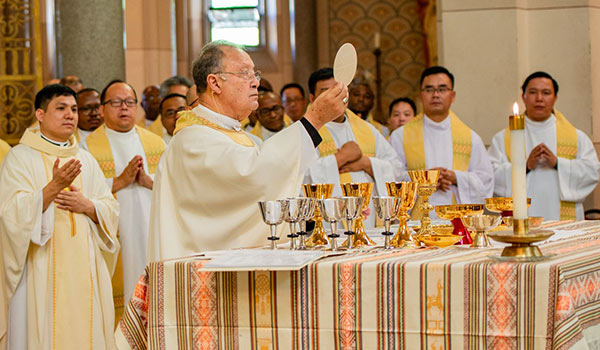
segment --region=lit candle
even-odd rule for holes
[[[376,49],[380,48],[380,32],[376,32],[374,38],[374,45]]]
[[[513,106],[513,114],[509,120],[511,144],[512,182],[513,212],[513,219],[528,219],[527,206],[526,173],[525,139],[524,120],[524,116],[519,115],[519,108],[516,101]]]

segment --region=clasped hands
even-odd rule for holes
[[[359,145],[353,141],[349,141],[342,146],[335,154],[337,165],[340,173],[363,171],[367,172],[372,178],[373,176],[371,162],[369,157],[363,155]]]
[[[136,182],[141,186],[143,186],[151,190],[153,186],[153,181],[151,177],[144,171],[143,164],[143,159],[140,155],[135,155],[130,161],[126,167],[121,174],[114,179],[113,184],[112,192],[115,193],[124,188]]]
[[[553,153],[544,143],[541,143],[534,148],[533,148],[528,157],[526,165],[528,170],[533,170],[538,166],[544,164],[551,168],[556,167],[557,163],[557,157]]]
[[[437,189],[439,190],[446,191],[450,190],[451,186],[457,184],[456,174],[453,170],[441,167],[435,167],[430,170],[438,170],[440,171],[437,184]]]

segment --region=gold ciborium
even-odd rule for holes
[[[466,227],[477,232],[473,238],[473,242],[471,245],[472,248],[484,248],[491,247],[491,244],[486,233],[488,231],[494,228],[499,224],[501,220],[501,216],[497,215],[471,215],[462,217],[462,221]]]
[[[364,198],[362,209],[363,212],[368,208],[373,188],[374,183],[346,183],[341,185],[344,196],[355,197],[360,197]],[[375,245],[374,241],[368,237],[365,231],[364,222],[365,217],[361,214],[354,222],[353,227],[355,234],[350,236],[341,246],[347,247],[351,238],[352,241],[352,247],[358,248],[358,247]]]
[[[306,242],[306,246],[310,248],[322,246],[327,246],[329,243],[323,227],[323,218],[318,206],[315,207],[314,216],[315,226],[312,234]],[[307,197],[318,199],[326,199],[331,197],[333,190],[333,184],[303,184],[304,192]]]
[[[387,182],[386,186],[389,197],[390,196],[399,198],[400,206],[398,214],[399,226],[397,233],[390,241],[390,245],[397,248],[404,247],[416,247],[416,244],[410,233],[407,223],[409,217],[408,212],[415,204],[417,196],[417,192],[419,185],[417,182]]]
[[[454,227],[453,234],[456,235],[462,236],[461,240],[456,244],[472,244],[473,242],[469,232],[462,222],[461,217],[465,216],[478,215],[483,214],[484,208],[484,204],[453,204],[451,205],[446,205],[436,206],[435,210],[437,215],[442,219],[451,220]]]
[[[513,208],[513,197],[495,197],[491,198],[485,198],[485,206],[488,211],[501,214],[502,217],[511,216],[512,218],[513,212],[512,214]],[[527,207],[531,206],[531,198],[527,198]]]
[[[434,233],[430,226],[431,220],[428,213],[433,210],[433,206],[428,201],[429,197],[436,191],[438,179],[440,171],[438,170],[428,170],[422,169],[420,170],[414,170],[408,171],[410,177],[412,181],[419,183],[418,190],[418,194],[422,199],[422,203],[419,208],[422,215],[420,220],[421,224],[419,231],[417,232],[417,236],[426,235],[434,235]]]

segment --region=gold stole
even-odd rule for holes
[[[577,134],[575,128],[560,111],[554,110],[553,112],[556,118],[557,157],[568,159],[575,159],[578,151],[577,142]],[[576,203],[574,202],[560,201],[560,220],[576,220]],[[507,128],[504,133],[504,140],[505,152],[509,161],[511,160],[510,135],[510,130]]]
[[[146,129],[152,132],[162,138],[163,137],[163,133],[164,127],[162,123],[162,119],[160,114],[155,121]]]
[[[259,120],[257,120],[255,125],[251,131],[249,132],[252,134],[258,137],[262,140],[264,141],[262,134],[261,125]],[[284,114],[284,128],[290,126],[293,122],[293,120],[286,114]]]
[[[366,121],[371,124],[383,135],[383,131],[384,125],[375,120],[372,113],[370,111],[369,113],[366,120]]]
[[[364,156],[370,157],[374,157],[376,153],[376,141],[368,122],[365,121],[348,109],[346,109],[346,116],[347,118],[357,143],[359,146]],[[324,157],[335,154],[337,152],[338,148],[331,134],[325,125],[319,131],[322,141],[318,148],[320,153],[320,157]],[[350,173],[340,173],[340,184],[353,182],[353,180]]]
[[[92,348],[93,312],[93,288],[89,249],[88,221],[85,214],[79,214],[54,207],[54,229],[51,237],[47,245],[51,250],[51,264],[48,268],[48,280],[52,286],[51,298],[52,308],[52,348],[57,349],[80,348]],[[76,158],[79,148],[74,141],[74,135],[70,139],[71,146],[61,147],[53,145],[42,139],[39,133],[35,133],[27,130],[20,142],[40,152],[40,156],[43,163],[47,182],[52,179],[54,162],[59,158],[61,166],[71,159]],[[81,174],[71,184],[83,192]],[[32,254],[43,247],[31,245],[29,249]]]
[[[98,162],[106,178],[113,178],[117,176],[115,169],[114,158],[106,132],[105,125],[101,125],[93,133],[89,135],[86,141],[90,152]],[[164,143],[160,137],[151,132],[136,125],[134,126],[142,144],[145,154],[149,173],[154,174],[155,172],[165,147]],[[121,252],[120,250],[112,279],[113,289],[113,297],[115,312],[115,327],[122,315],[124,310],[124,282]],[[121,238],[118,231],[117,239]]]
[[[250,147],[254,147],[255,145],[254,141],[245,133],[242,131],[238,131],[226,129],[222,128],[215,124],[197,115],[193,111],[184,111],[179,113],[179,117],[176,123],[176,127],[173,134],[177,134],[179,131],[188,126],[195,125],[203,125],[220,132],[226,135],[236,143],[243,146]]]
[[[115,169],[114,159],[108,138],[106,135],[105,126],[101,124],[93,133],[89,135],[86,141],[90,152],[98,162],[106,178],[113,178],[117,176]],[[148,167],[148,172],[153,175],[155,172],[165,147],[163,140],[153,133],[136,125],[135,128],[143,147]]]

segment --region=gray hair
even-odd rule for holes
[[[216,40],[205,45],[198,56],[193,63],[193,68],[192,73],[198,94],[205,92],[207,88],[207,83],[206,79],[209,74],[213,74],[219,71],[221,67],[222,60],[224,56],[223,47],[232,47],[244,51],[244,47],[224,40]]]
[[[192,86],[192,82],[187,78],[179,75],[175,75],[167,79],[161,83],[160,88],[160,98],[165,97],[168,93],[169,89],[173,86],[183,85],[187,87],[188,89]]]

